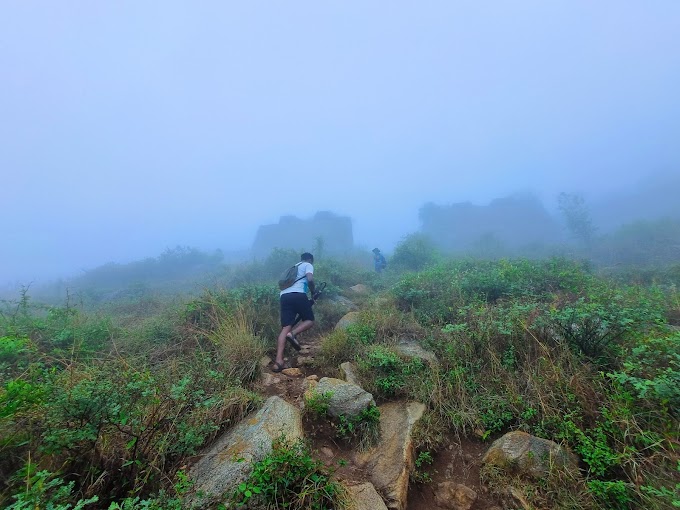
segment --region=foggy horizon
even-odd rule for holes
[[[547,4],[535,0],[516,5],[412,4],[322,6],[308,2],[278,6],[164,3],[161,7],[124,2],[113,5],[78,2],[1,5],[0,11],[0,63],[5,78],[0,83],[0,164],[3,186],[3,249],[0,253],[0,284],[68,277],[109,262],[123,263],[154,256],[177,245],[229,251],[249,250],[259,225],[275,223],[285,214],[307,219],[319,210],[352,217],[355,245],[391,250],[404,235],[418,230],[418,209],[428,202],[485,204],[520,191],[534,193],[552,215],[559,192],[580,193],[594,207],[611,197],[635,193],[658,176],[680,177],[680,104],[677,93],[680,75],[677,35],[680,31],[680,4],[670,0],[642,4],[608,1]]]

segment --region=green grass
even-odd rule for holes
[[[580,457],[582,469],[578,480],[558,471],[539,481],[489,471],[484,476],[492,492],[509,479],[530,505],[554,508],[672,508],[680,503],[678,452],[680,393],[680,336],[671,327],[680,315],[675,266],[634,274],[627,268],[615,276],[567,259],[481,261],[444,259],[420,238],[408,238],[379,278],[370,270],[370,256],[364,262],[324,260],[318,264],[318,278],[329,280],[329,296],[363,280],[374,293],[356,301],[362,305],[357,323],[343,331],[331,329],[342,312],[329,301],[317,303],[321,351],[315,362],[328,374],[344,361],[355,361],[361,383],[379,401],[398,399],[421,401],[428,408],[415,430],[414,443],[421,454],[437,451],[450,434],[492,440],[506,432],[518,429],[565,444]],[[165,301],[143,286],[95,310],[68,302],[60,306],[34,303],[26,293],[0,307],[0,475],[7,481],[0,498],[1,505],[77,505],[96,495],[99,505],[114,504],[121,508],[179,508],[178,476],[185,460],[256,407],[263,398],[254,392],[260,360],[278,334],[278,297],[274,280],[289,253],[281,252],[262,262],[224,269],[221,282],[231,283]],[[241,500],[274,497],[289,490],[305,495],[302,508],[331,508],[343,495],[304,446],[277,444],[275,453],[235,497]],[[338,420],[337,433],[355,444],[378,419],[367,415],[358,420]],[[395,344],[402,338],[415,339],[438,357],[435,366],[399,353]],[[427,458],[422,456],[416,480],[427,481]],[[284,488],[284,472],[299,481]],[[104,474],[117,472],[115,483]],[[311,406],[323,410],[323,399]],[[163,263],[174,263],[170,253]]]

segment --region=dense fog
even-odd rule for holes
[[[560,204],[560,194],[589,219],[592,236],[601,238],[630,223],[679,219],[680,159],[677,142],[680,132],[680,54],[677,50],[680,4],[671,0],[639,4],[610,1],[551,4],[535,0],[521,5],[441,2],[330,6],[309,2],[275,5],[165,2],[161,4],[8,3],[0,7],[0,113],[0,164],[3,202],[0,277],[4,287],[78,276],[110,262],[122,264],[157,256],[178,246],[195,248],[209,256],[219,249],[222,262],[264,257],[272,246],[311,250],[320,236],[328,250],[381,248],[388,254],[408,233],[428,233],[444,249],[488,256],[562,252],[579,243]],[[669,258],[679,243],[674,223],[644,228],[663,230]],[[338,237],[318,224],[338,218]],[[293,233],[277,228],[286,223]]]

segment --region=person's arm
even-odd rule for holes
[[[313,273],[312,273],[307,272],[306,275],[308,285],[311,295],[313,296],[315,292],[315,286],[313,277]]]

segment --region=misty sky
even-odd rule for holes
[[[155,255],[177,244],[229,250],[249,248],[259,224],[276,222],[283,213],[307,218],[320,209],[352,216],[357,243],[391,247],[405,234],[418,228],[417,210],[426,200],[444,204],[466,200],[480,203],[516,191],[535,190],[548,206],[560,190],[595,194],[632,188],[650,173],[680,171],[680,0],[579,0],[326,2],[16,1],[0,2],[0,190],[2,199],[0,281],[67,275],[111,261],[126,261]]]

